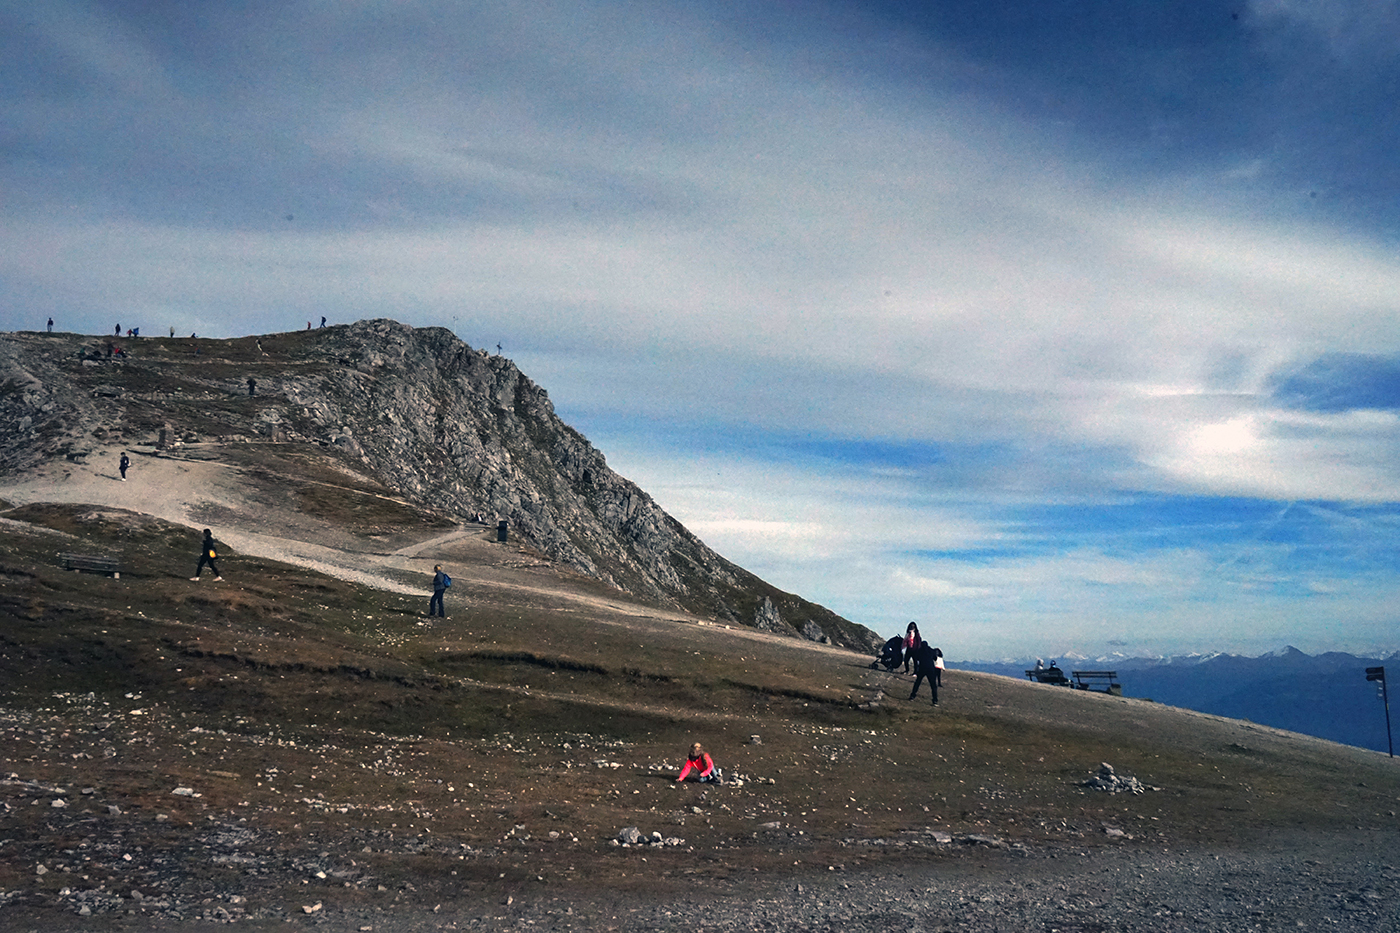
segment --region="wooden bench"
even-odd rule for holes
[[[1024,671],[1029,679],[1039,683],[1063,686],[1067,686],[1071,684],[1070,680],[1066,677],[1062,669],[1052,665],[1051,667],[1038,668]]]
[[[1073,671],[1074,687],[1081,690],[1095,690],[1115,695],[1121,695],[1122,688],[1117,679],[1116,671],[1086,671]]]
[[[82,571],[109,574],[116,579],[120,579],[120,566],[117,558],[97,555],[88,555],[66,553],[59,555],[64,570]]]

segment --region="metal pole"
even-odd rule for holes
[[[1384,676],[1381,680],[1382,685],[1383,701],[1385,711],[1387,730],[1388,748],[1390,757],[1394,758],[1393,744],[1388,702],[1388,693]]]
[[[1394,757],[1388,700],[1388,692],[1384,667],[1371,667],[1366,669],[1366,681],[1379,681],[1381,685],[1383,702],[1386,720],[1388,747],[1390,757]]]

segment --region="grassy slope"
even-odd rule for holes
[[[1400,772],[1383,756],[1145,703],[949,671],[940,709],[906,701],[909,680],[868,670],[869,659],[829,648],[655,616],[606,612],[547,592],[590,586],[542,567],[539,591],[506,588],[452,593],[450,620],[428,624],[423,600],[357,587],[274,562],[224,556],[226,583],[190,583],[191,532],[144,517],[82,507],[28,506],[0,514],[0,692],[0,752],[7,764],[5,845],[0,848],[0,890],[55,890],[71,880],[58,870],[36,880],[32,866],[67,847],[73,864],[113,883],[177,891],[219,883],[285,902],[387,903],[412,883],[424,898],[552,885],[582,890],[687,880],[699,869],[710,883],[756,870],[847,868],[886,859],[955,857],[960,848],[932,845],[929,831],[996,836],[1036,854],[1067,845],[1260,845],[1280,829],[1395,828]],[[670,778],[690,740],[701,739],[743,787],[673,787]],[[1110,796],[1077,786],[1104,760],[1158,788],[1142,796]],[[126,569],[119,580],[60,571],[55,555],[69,551],[120,553]],[[638,853],[608,844],[620,828],[632,826],[686,839],[686,846]],[[237,851],[281,871],[208,867],[234,825],[247,839]],[[118,861],[111,834],[143,842],[136,863]],[[391,533],[392,510],[375,517],[380,533]],[[200,797],[171,796],[176,786],[193,788]]]

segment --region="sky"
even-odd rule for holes
[[[727,558],[888,637],[913,621],[953,659],[1119,654],[1400,649],[1400,119],[1400,2],[1393,0],[827,2],[823,0],[474,3],[467,0],[257,0],[219,4],[0,0],[0,328],[109,333],[114,325],[221,338],[377,317],[451,329],[474,347],[502,348],[620,471]]]

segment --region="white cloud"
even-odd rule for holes
[[[992,594],[991,588],[968,586],[943,578],[925,576],[902,568],[896,568],[889,574],[889,584],[895,592],[911,595],[944,597],[955,599],[984,597]]]

